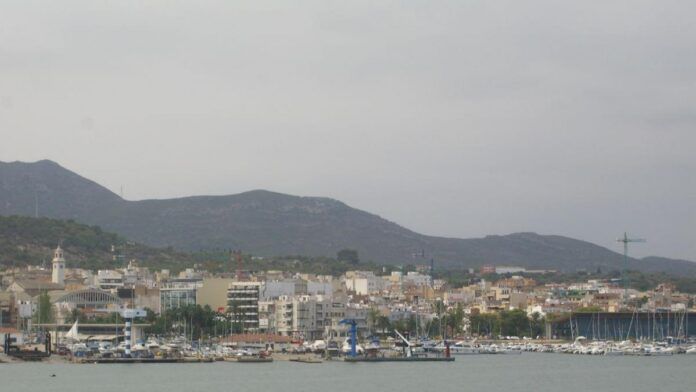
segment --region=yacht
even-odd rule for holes
[[[351,339],[349,336],[344,342],[340,351],[344,354],[349,354],[351,351]],[[364,349],[361,345],[356,343],[356,354],[360,355],[364,353]]]
[[[480,349],[474,343],[463,341],[459,341],[449,346],[450,354],[453,355],[467,355],[480,354]],[[445,350],[444,341],[435,347],[435,350],[439,352],[444,352]]]
[[[380,341],[378,337],[372,337],[369,342],[366,346],[365,349],[369,352],[376,352],[380,350],[381,349],[381,345]]]

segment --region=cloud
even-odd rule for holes
[[[332,196],[428,234],[466,237],[522,231],[566,234],[615,248],[614,238],[626,229],[650,240],[639,252],[696,259],[696,247],[690,239],[696,227],[696,205],[694,113],[696,60],[693,4],[676,1],[623,1],[562,3],[553,1],[326,2],[316,1],[261,4],[257,2],[71,1],[59,4],[14,2],[4,5],[0,20],[0,154],[4,160],[52,159],[115,190],[125,184],[126,196],[135,199],[209,193],[229,193],[262,188],[299,194]]]

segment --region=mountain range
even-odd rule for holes
[[[237,248],[261,256],[285,255],[334,256],[341,249],[356,249],[361,259],[390,264],[412,264],[427,263],[432,257],[439,268],[474,268],[485,264],[506,265],[567,271],[585,270],[619,270],[624,256],[613,251],[584,241],[556,235],[541,235],[533,233],[518,233],[471,239],[445,238],[420,234],[373,214],[349,206],[337,200],[319,197],[301,197],[260,190],[225,196],[196,196],[170,199],[129,201],[122,198],[104,187],[49,160],[35,162],[0,162],[0,215],[38,216],[61,219],[70,219],[90,225],[96,225],[135,241],[157,247],[168,247],[188,251]],[[684,260],[650,257],[642,259],[629,258],[629,268],[646,272],[665,272],[673,274],[696,274],[696,263]],[[427,258],[413,257],[422,252]]]

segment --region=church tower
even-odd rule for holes
[[[52,282],[59,284],[64,284],[65,268],[65,261],[63,251],[59,245],[54,252],[54,257],[52,261]]]

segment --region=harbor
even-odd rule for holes
[[[648,392],[659,390],[668,392],[689,391],[694,383],[691,374],[696,363],[696,356],[675,356],[650,359],[639,357],[604,357],[524,353],[520,355],[487,355],[458,357],[455,362],[439,363],[434,362],[408,363],[391,362],[350,364],[342,361],[325,361],[319,365],[277,360],[271,363],[239,364],[225,362],[149,365],[76,365],[60,362],[0,364],[0,373],[3,377],[3,390],[22,392],[34,390],[85,392],[96,389],[105,392],[117,392],[125,390],[143,390],[144,384],[149,392],[183,392],[200,387],[210,392],[249,391],[283,390],[288,391],[319,392],[330,388],[334,391],[421,390],[456,391],[469,390],[503,390],[507,387],[545,392],[557,391],[560,383],[565,391],[609,390],[619,392]],[[25,382],[31,378],[31,385]]]

